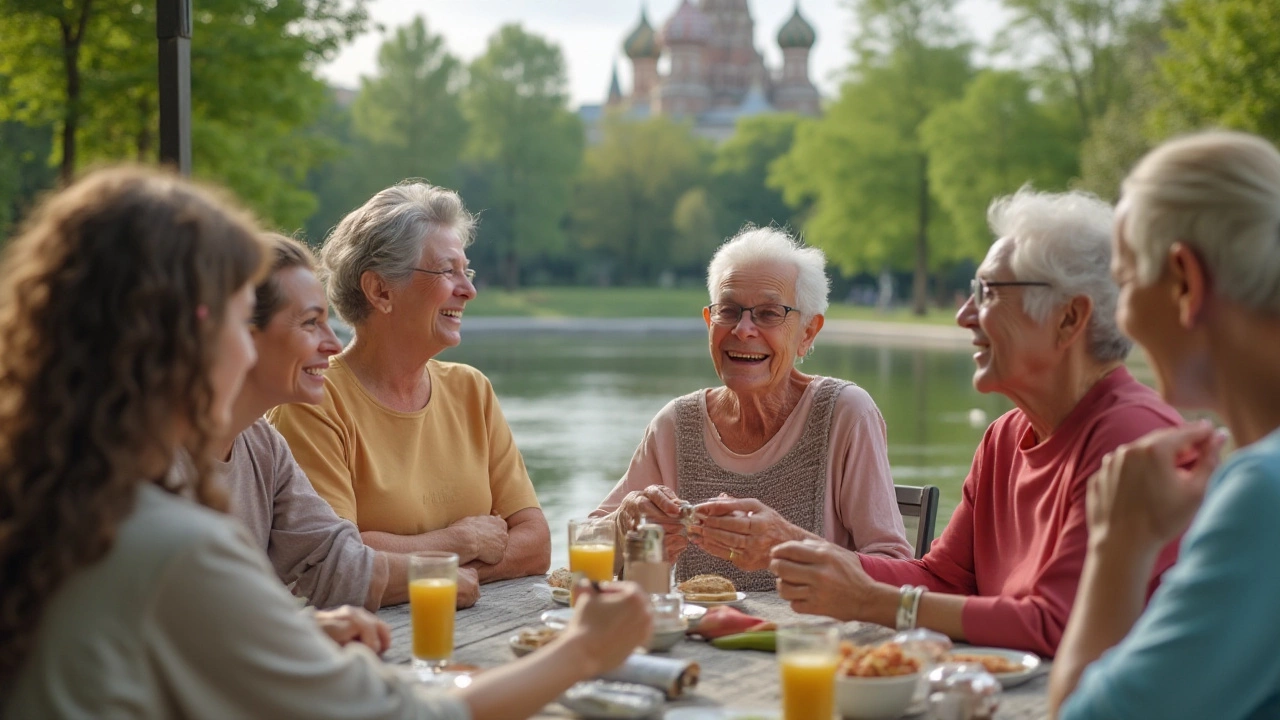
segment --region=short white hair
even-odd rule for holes
[[[1191,246],[1210,269],[1214,292],[1257,311],[1280,315],[1280,153],[1270,142],[1248,133],[1211,131],[1178,138],[1161,145],[1144,157],[1121,185],[1128,206],[1122,219],[1124,240],[1135,253],[1137,281],[1147,286],[1161,276],[1169,249],[1176,240]]]
[[[710,262],[707,275],[707,288],[712,302],[717,301],[717,292],[726,273],[732,268],[758,264],[793,266],[797,271],[795,285],[796,309],[800,311],[802,320],[806,321],[817,315],[826,313],[829,303],[829,280],[825,273],[825,255],[820,249],[807,246],[784,231],[774,227],[757,227],[747,224],[739,233],[721,245]]]
[[[1049,282],[1049,288],[1031,287],[1023,296],[1023,308],[1037,323],[1045,323],[1054,309],[1079,295],[1090,297],[1093,307],[1087,334],[1088,351],[1097,361],[1106,362],[1125,359],[1132,347],[1132,341],[1125,336],[1116,323],[1118,288],[1111,276],[1111,233],[1114,220],[1114,208],[1095,196],[1081,191],[1058,193],[1037,192],[1025,185],[1014,194],[994,200],[988,208],[988,224],[997,237],[1008,238],[1011,245],[1010,266],[1017,281]]]

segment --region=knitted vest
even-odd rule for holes
[[[851,382],[816,376],[812,407],[799,442],[773,466],[752,474],[738,474],[721,468],[709,455],[704,439],[705,416],[699,403],[699,391],[676,399],[677,492],[680,498],[695,503],[726,493],[734,497],[757,499],[775,510],[791,523],[822,537],[827,481],[831,420],[836,400],[841,390]],[[767,570],[747,572],[690,544],[677,560],[677,578],[680,582],[701,573],[715,573],[731,579],[740,591],[767,591],[775,589],[775,577]]]

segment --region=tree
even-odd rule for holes
[[[419,15],[409,24],[396,30],[394,36],[382,44],[378,56],[378,75],[362,79],[362,89],[352,108],[355,132],[371,142],[386,177],[391,182],[410,177],[422,177],[437,185],[451,185],[455,179],[456,166],[465,142],[467,127],[461,108],[460,96],[464,73],[461,63],[445,50],[443,37],[430,33],[423,18]]]
[[[1076,172],[1078,146],[1068,120],[1032,99],[1032,83],[1019,72],[984,70],[970,83],[962,99],[937,108],[921,128],[923,144],[930,157],[929,171],[932,190],[941,207],[946,210],[954,225],[957,242],[950,245],[949,260],[984,256],[990,241],[985,211],[992,198],[1013,192],[1027,182],[1043,189],[1063,189]]]
[[[503,248],[501,255],[503,281],[509,290],[519,285],[520,257],[554,253],[564,247],[563,223],[567,215],[575,177],[581,165],[584,140],[582,124],[567,108],[567,75],[560,47],[525,31],[518,25],[505,25],[490,39],[486,52],[470,65],[470,82],[464,96],[464,109],[471,128],[467,157],[492,171],[489,202],[482,209],[488,214],[501,214],[508,232],[496,238],[481,228],[483,239]]]
[[[805,120],[792,114],[771,114],[749,117],[739,121],[733,135],[718,147],[712,169],[712,202],[720,206],[718,229],[720,236],[730,236],[745,224],[787,226],[792,224],[795,211],[787,205],[781,191],[767,183],[770,169],[774,162],[788,153],[793,145],[797,127]]]
[[[315,67],[364,26],[364,0],[202,0],[195,8],[192,48],[192,113],[194,174],[225,183],[265,218],[284,228],[296,227],[311,211],[315,200],[300,187],[308,170],[334,149],[328,142],[307,132],[326,101],[325,85],[314,76]],[[0,16],[0,33],[7,51],[0,59],[0,74],[10,75],[12,92],[0,102],[6,114],[30,124],[55,123],[61,136],[54,156],[60,157],[64,182],[84,163],[126,158],[147,162],[155,160],[158,111],[155,3],[118,0],[0,0],[0,7],[14,11]]]
[[[1182,129],[1187,124],[1216,124],[1259,134],[1280,143],[1280,31],[1280,5],[1273,0],[1183,0],[1175,6],[1177,26],[1165,32],[1169,50],[1159,62],[1162,87],[1167,91],[1166,100],[1154,110],[1150,129],[1155,139]]]
[[[579,246],[611,259],[618,279],[625,283],[652,281],[661,271],[672,267],[673,240],[680,234],[674,224],[677,203],[692,189],[705,185],[712,152],[709,143],[694,136],[688,125],[660,117],[638,122],[614,115],[604,119],[601,142],[587,150],[571,216],[572,226]]]
[[[671,248],[671,261],[676,266],[699,273],[704,270],[720,241],[721,236],[716,231],[717,212],[710,195],[704,187],[695,187],[683,193],[677,201],[672,214],[672,223],[676,233],[676,241]]]
[[[1013,19],[1002,35],[1001,43],[1019,47],[1026,54],[1041,57],[1044,69],[1060,74],[1065,80],[1067,91],[1075,106],[1081,138],[1096,120],[1103,116],[1112,103],[1126,94],[1123,72],[1123,50],[1126,33],[1133,23],[1149,19],[1151,10],[1158,4],[1148,0],[1003,0],[1003,5],[1013,13]]]
[[[917,315],[927,311],[930,272],[938,264],[930,249],[943,248],[949,228],[940,218],[929,184],[929,157],[919,135],[922,125],[935,108],[960,96],[970,75],[969,46],[955,35],[959,23],[953,12],[954,0],[856,0],[855,5],[863,32],[854,42],[859,57],[837,101],[820,121],[800,127],[792,151],[775,166],[771,179],[792,206],[814,204],[805,224],[806,237],[825,250],[847,273],[909,267],[913,270],[912,303]]]

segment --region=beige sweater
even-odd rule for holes
[[[289,595],[237,522],[146,484],[139,489],[135,509],[120,527],[114,546],[102,560],[73,574],[48,602],[39,624],[36,644],[15,681],[0,701],[0,716],[8,718],[204,718],[223,720],[242,718],[423,718],[465,720],[470,716],[464,704],[415,685],[360,646],[340,648],[325,636]]]
[[[346,604],[376,609],[387,581],[385,563],[376,563],[376,551],[364,545],[355,524],[339,518],[327,502],[318,495],[294,459],[284,438],[264,419],[260,419],[235,438],[229,463],[220,463],[230,498],[230,513],[246,525],[258,548],[266,553],[279,579],[319,609]],[[371,582],[376,585],[374,593],[370,593]]]

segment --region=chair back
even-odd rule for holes
[[[922,558],[929,550],[935,535],[935,528],[940,491],[938,487],[930,485],[920,486],[895,485],[896,497],[901,515],[905,518],[917,518],[917,524],[914,545],[916,559]]]

